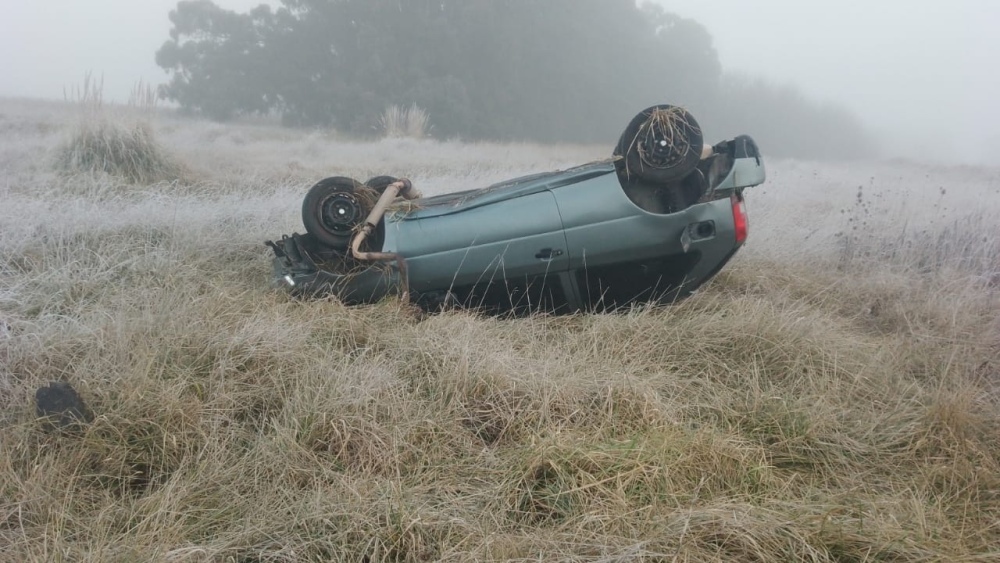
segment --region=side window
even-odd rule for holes
[[[614,264],[595,268],[582,268],[576,271],[576,277],[582,299],[586,307],[599,311],[606,311],[628,306],[638,302],[671,300],[684,281],[686,273],[690,271],[700,259],[700,254],[696,252],[631,262]]]

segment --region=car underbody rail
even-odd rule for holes
[[[391,183],[387,186],[373,207],[363,224],[353,238],[351,246],[352,255],[358,260],[371,261],[383,261],[396,260],[402,282],[401,300],[405,303],[409,301],[409,288],[405,258],[401,254],[372,251],[361,251],[361,246],[382,219],[388,206],[399,196],[409,199],[416,199],[421,197],[420,191],[414,189],[411,181],[404,178]]]

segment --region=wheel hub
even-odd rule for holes
[[[354,195],[349,193],[336,193],[326,198],[321,204],[321,221],[326,228],[339,234],[349,234],[363,219],[364,212],[360,203]]]
[[[644,163],[654,168],[670,168],[678,165],[684,160],[690,148],[690,144],[684,135],[672,134],[653,124],[646,129],[639,145],[639,151]]]

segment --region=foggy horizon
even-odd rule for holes
[[[677,15],[700,22],[710,34],[724,72],[751,75],[775,84],[795,86],[811,99],[839,104],[855,112],[883,144],[883,157],[906,156],[962,163],[992,163],[992,154],[1000,150],[1000,114],[992,102],[1000,96],[1000,77],[988,72],[1000,52],[1000,41],[990,26],[1000,19],[1000,5],[986,0],[966,0],[944,3],[890,1],[873,4],[861,1],[804,3],[788,0],[748,3],[737,0],[718,0],[709,4],[693,0],[652,0]],[[169,37],[169,13],[178,3],[174,0],[153,0],[140,5],[122,0],[102,0],[83,5],[64,0],[41,4],[10,5],[0,28],[0,57],[5,71],[0,96],[63,100],[64,93],[80,85],[86,72],[104,80],[105,100],[124,101],[138,80],[155,85],[166,82],[169,75],[155,64],[154,53]],[[243,12],[262,3],[279,6],[279,1],[217,0],[221,8]]]

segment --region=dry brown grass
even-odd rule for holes
[[[269,288],[266,239],[297,228],[300,199],[316,175],[288,175],[285,164],[313,141],[267,139],[264,129],[235,129],[226,135],[261,135],[241,146],[188,142],[208,126],[177,121],[162,137],[231,167],[198,185],[125,192],[94,186],[81,193],[77,178],[52,176],[22,160],[21,144],[0,147],[11,172],[0,217],[0,559],[18,561],[538,561],[992,561],[1000,557],[1000,410],[997,381],[1000,376],[1000,242],[987,221],[1000,207],[990,171],[927,171],[951,180],[945,199],[923,198],[902,236],[896,198],[878,199],[880,180],[872,182],[870,212],[853,210],[858,175],[891,176],[880,163],[855,173],[817,163],[771,162],[772,182],[751,193],[751,244],[723,274],[696,296],[675,306],[608,315],[496,319],[455,312],[419,319],[392,300],[371,307],[347,308],[332,300],[297,301]],[[32,390],[55,378],[72,382],[98,417],[81,438],[46,434],[34,418]],[[463,185],[482,156],[469,147],[417,146],[412,167],[425,186]],[[305,162],[334,176],[345,153],[359,178],[375,171],[385,145],[332,145],[339,153]],[[487,147],[508,160],[477,172],[476,183],[553,163],[516,147]],[[908,194],[919,195],[924,170],[903,167]],[[54,135],[27,128],[27,143],[56,143]],[[848,235],[854,217],[866,217],[868,233]],[[795,212],[818,218],[804,228]],[[940,200],[957,208],[933,209]]]

